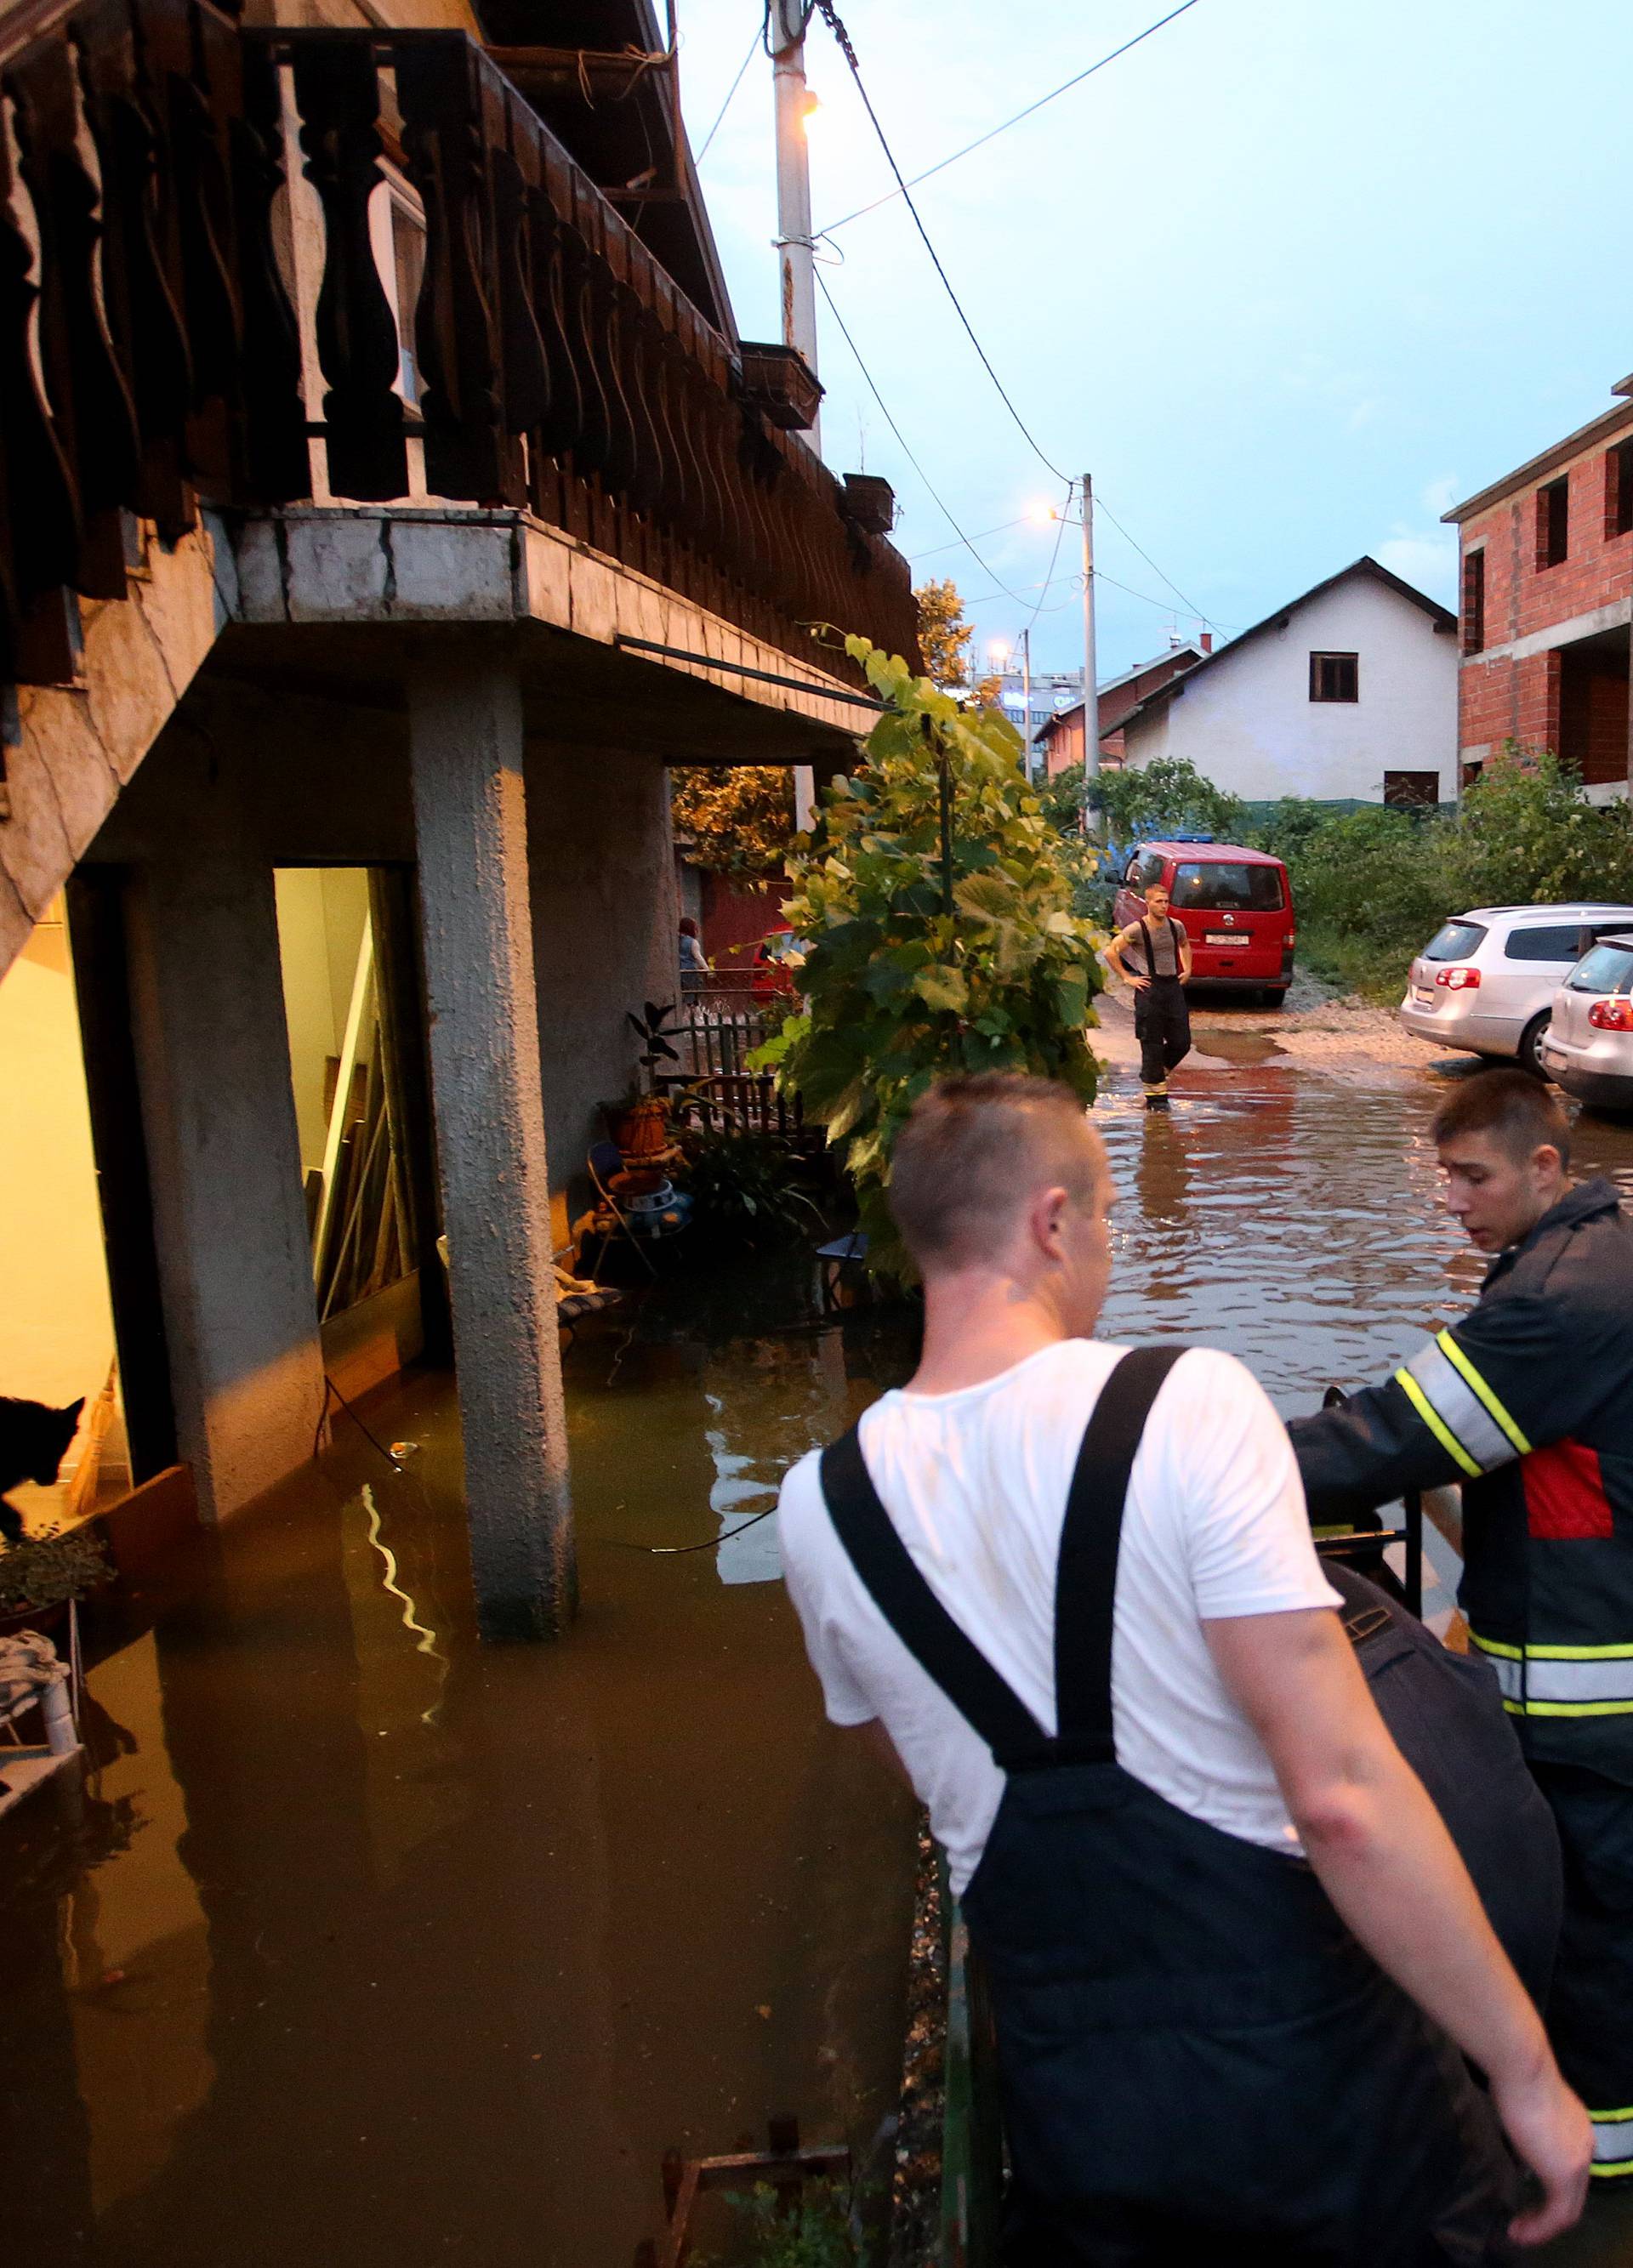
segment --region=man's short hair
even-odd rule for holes
[[[996,1257],[1007,1243],[1021,1205],[1040,1189],[1059,1184],[1084,1204],[1090,1201],[1106,1166],[1098,1138],[1088,1124],[1083,1101],[1063,1084],[1022,1073],[984,1073],[945,1078],[920,1098],[894,1147],[890,1192],[890,1209],[913,1261],[924,1270],[967,1265]]]
[[[1541,1080],[1518,1069],[1500,1068],[1477,1073],[1460,1086],[1437,1110],[1430,1130],[1437,1146],[1471,1133],[1489,1135],[1513,1161],[1524,1160],[1546,1144],[1557,1149],[1563,1167],[1570,1165],[1570,1124],[1563,1108]]]

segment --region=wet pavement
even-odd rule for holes
[[[566,1360],[585,1609],[568,1645],[482,1651],[472,1631],[449,1381],[412,1377],[365,1406],[375,1433],[424,1445],[398,1475],[347,1425],[324,1462],[235,1521],[151,1598],[90,1678],[97,1770],[84,1800],[53,1788],[0,1822],[0,2224],[8,2252],[127,2268],[262,2268],[301,2259],[377,2268],[468,2256],[505,2268],[624,2268],[658,2225],[661,2152],[728,2149],[783,2109],[883,2170],[900,2051],[913,1847],[908,1804],[852,1742],[825,1727],[777,1574],[775,1519],[759,1521],[716,1550],[653,1552],[715,1539],[766,1507],[784,1465],[905,1373],[912,1346],[885,1314],[824,1314],[803,1262],[663,1292],[628,1323],[586,1333]],[[1482,1266],[1441,1216],[1424,1122],[1451,1066],[1381,1064],[1366,1082],[1292,1062],[1259,1017],[1208,1019],[1166,1117],[1147,1115],[1120,1060],[1097,1108],[1120,1189],[1108,1336],[1223,1345],[1248,1359],[1286,1413],[1314,1407],[1326,1383],[1373,1380],[1473,1294]],[[1633,1189],[1633,1130],[1585,1117],[1578,1163]],[[1633,2264],[1633,2215],[1611,2212],[1558,2258]]]

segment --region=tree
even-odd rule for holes
[[[1187,758],[1163,757],[1144,766],[1100,774],[1095,799],[1103,814],[1105,834],[1122,844],[1138,835],[1151,836],[1174,828],[1206,832],[1227,840],[1240,830],[1245,818],[1242,802],[1202,777]]]
[[[782,873],[795,834],[793,773],[785,767],[693,766],[676,768],[671,775],[671,811],[676,833],[691,838],[686,855],[696,865],[735,878],[754,880]]]
[[[785,910],[808,950],[800,979],[806,1006],[759,1055],[845,1152],[875,1270],[902,1278],[911,1272],[886,1205],[892,1145],[913,1103],[938,1075],[958,1071],[1021,1070],[1062,1079],[1090,1101],[1097,1068],[1086,1035],[1091,998],[1101,984],[1096,928],[1072,909],[1087,858],[1050,823],[1023,774],[1021,737],[998,711],[964,711],[950,696],[858,637],[845,644],[888,706],[869,735],[862,766],[828,788],[809,845],[789,862],[797,893]]]
[[[914,592],[918,609],[920,641],[928,677],[934,686],[948,693],[966,684],[968,674],[968,649],[973,636],[972,627],[964,621],[962,604],[955,582],[950,579],[928,581]]]

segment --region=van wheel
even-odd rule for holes
[[[1516,1058],[1519,1067],[1539,1079],[1546,1080],[1548,1074],[1541,1057],[1541,1042],[1550,1024],[1550,1013],[1546,1012],[1533,1018],[1525,1029],[1518,1042]]]
[[[1269,987],[1263,990],[1262,998],[1265,1005],[1275,1010],[1281,1010],[1285,1004],[1286,992],[1284,988]]]

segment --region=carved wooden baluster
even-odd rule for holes
[[[554,457],[562,458],[577,447],[585,425],[585,400],[566,327],[565,260],[560,225],[547,191],[541,187],[529,192],[535,298],[550,380],[550,392],[546,419],[540,430],[540,446]]]
[[[242,110],[240,35],[202,7],[190,9],[192,40],[188,67],[170,77],[172,137],[176,173],[185,306],[196,392],[196,414],[188,430],[188,453],[202,485],[213,495],[236,496],[246,474],[246,445],[241,394],[244,348],[242,310],[239,298],[232,185],[228,167],[228,121]]]
[[[739,538],[732,501],[733,483],[723,450],[722,400],[710,367],[709,356],[713,337],[689,307],[681,311],[686,354],[689,425],[703,471],[706,501],[702,530],[704,550],[717,571],[730,572]]]
[[[243,395],[246,423],[246,479],[251,500],[279,504],[311,495],[312,485],[298,319],[284,286],[270,222],[274,201],[284,183],[281,90],[273,48],[265,40],[246,40],[243,63],[245,116],[233,123],[233,172],[244,339]]]
[[[633,474],[636,446],[632,416],[623,387],[619,314],[614,301],[613,280],[602,239],[600,200],[586,181],[578,198],[582,232],[587,249],[587,270],[591,343],[607,404],[609,431],[608,451],[601,470],[602,483],[611,495],[627,495]]]
[[[427,487],[436,494],[520,504],[527,497],[521,452],[504,409],[498,319],[499,280],[484,137],[494,130],[484,113],[481,53],[461,33],[404,37],[394,50],[410,175],[423,198],[426,228],[425,267],[416,324],[417,352],[422,373]]]
[[[491,162],[499,289],[499,331],[504,378],[503,389],[506,429],[512,433],[536,434],[549,421],[551,399],[551,375],[536,309],[531,237],[535,212],[519,154],[528,151],[528,122],[508,99],[504,107],[505,145],[495,149]]]
[[[96,283],[99,188],[82,156],[73,55],[65,40],[41,41],[21,60],[10,76],[23,175],[33,203],[41,239],[40,349],[57,438],[76,483],[83,519],[75,586],[89,597],[122,600],[127,591],[122,506],[137,508],[140,456],[134,410],[107,333]]]
[[[57,682],[72,677],[76,662],[78,621],[65,598],[78,570],[80,531],[78,499],[46,403],[40,391],[30,342],[32,313],[39,295],[33,276],[33,249],[11,212],[13,185],[7,136],[0,129],[0,431],[6,455],[4,538],[18,616],[11,674],[24,682]]]
[[[193,524],[193,497],[182,468],[182,438],[194,390],[189,350],[162,238],[167,202],[159,177],[159,142],[146,103],[134,22],[122,3],[85,11],[77,20],[86,119],[95,144],[102,184],[102,286],[110,335],[134,405],[141,451],[139,508],[169,541],[178,540]]]
[[[580,437],[573,451],[574,472],[587,478],[598,475],[607,463],[612,446],[611,421],[601,361],[595,351],[595,335],[591,297],[591,254],[574,221],[558,221],[558,236],[562,261],[565,326],[578,376],[584,406]]]
[[[322,202],[327,251],[315,313],[318,356],[327,385],[323,405],[330,490],[340,496],[367,501],[401,497],[409,487],[402,400],[393,388],[401,364],[395,317],[375,263],[367,212],[371,193],[381,179],[378,72],[369,35],[330,36],[321,47],[295,43],[293,77],[305,173]]]
[[[695,472],[691,460],[684,418],[678,412],[673,336],[663,318],[665,294],[661,280],[654,272],[647,280],[652,303],[643,306],[641,318],[647,379],[647,392],[659,444],[661,476],[655,512],[659,522],[673,537],[687,540],[694,525]]]

